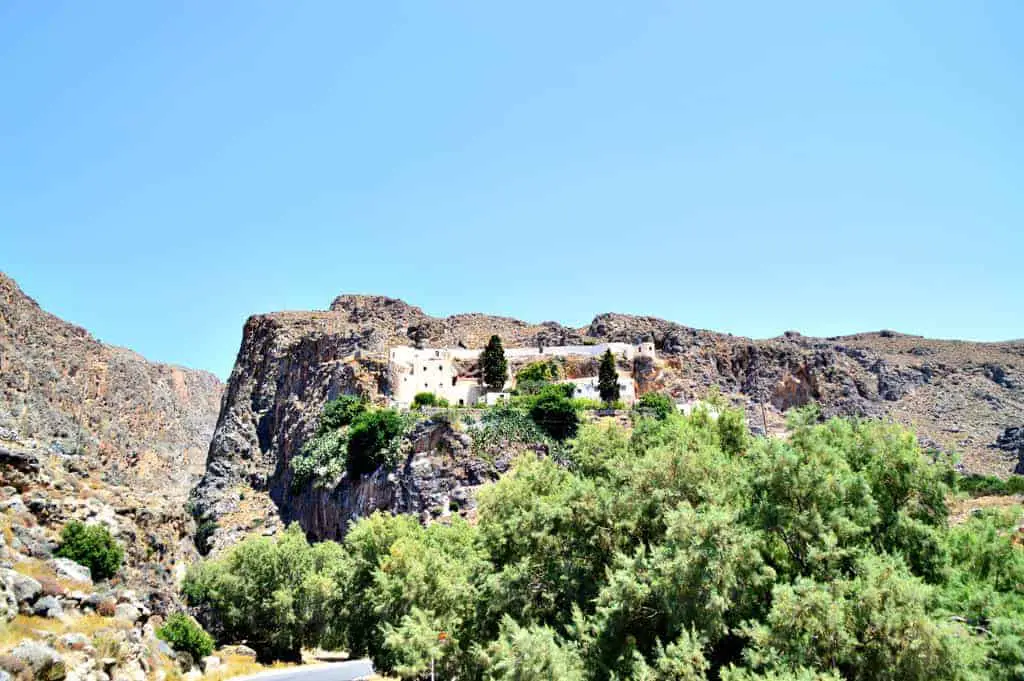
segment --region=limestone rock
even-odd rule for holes
[[[63,658],[55,649],[41,643],[30,641],[24,641],[11,651],[11,655],[25,663],[32,670],[35,681],[59,681],[66,676],[66,666]]]
[[[258,656],[255,650],[248,646],[239,644],[226,646],[221,649],[222,654],[227,657],[242,657],[251,658],[254,662]]]
[[[204,673],[208,674],[219,669],[222,665],[222,662],[219,656],[209,655],[211,656],[206,656],[201,659],[201,666]]]
[[[92,577],[90,568],[79,564],[67,558],[55,558],[47,563],[56,573],[61,578],[88,585],[92,585]]]
[[[132,623],[136,622],[141,618],[142,614],[139,607],[132,603],[125,602],[116,604],[114,618],[120,620]]]
[[[56,618],[63,615],[63,609],[59,601],[53,596],[46,596],[37,599],[33,605],[33,611],[35,615],[51,618]]]
[[[41,584],[33,578],[19,573],[11,569],[4,568],[0,568],[0,577],[9,587],[19,604],[27,604],[32,602],[38,597],[42,590]]]

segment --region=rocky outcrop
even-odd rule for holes
[[[702,396],[715,384],[735,403],[744,408],[755,431],[781,429],[785,410],[815,401],[826,414],[892,418],[913,427],[928,445],[960,453],[968,470],[1006,474],[1013,468],[989,446],[1004,429],[1018,423],[1024,411],[1024,393],[1016,379],[1024,362],[1024,342],[976,343],[931,340],[887,331],[824,339],[788,332],[779,338],[756,340],[691,328],[656,318],[601,313],[585,328],[573,329],[554,322],[535,324],[474,313],[437,319],[400,300],[378,296],[348,295],[336,298],[328,311],[271,313],[248,319],[208,456],[206,473],[192,495],[196,512],[222,539],[244,530],[298,519],[313,536],[338,536],[347,520],[380,508],[424,514],[430,502],[411,501],[429,480],[452,474],[437,467],[424,479],[409,474],[424,457],[412,456],[393,474],[380,473],[330,489],[290,490],[289,463],[313,431],[324,402],[342,393],[361,394],[383,402],[389,393],[386,350],[395,343],[478,348],[494,333],[509,347],[609,341],[654,341],[658,359],[639,358],[631,368],[640,393],[657,390],[685,402]],[[462,456],[455,445],[453,461]]]
[[[402,463],[393,470],[380,469],[354,480],[347,472],[326,486],[321,482],[310,482],[301,489],[289,491],[278,503],[284,522],[298,521],[309,535],[321,539],[342,539],[350,522],[379,510],[417,515],[425,522],[454,515],[471,516],[475,509],[475,492],[482,484],[495,480],[509,468],[517,450],[509,449],[492,458],[473,455],[470,437],[453,430],[445,419],[421,422],[404,440]]]

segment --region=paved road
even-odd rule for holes
[[[266,672],[250,677],[242,681],[353,681],[370,677],[374,671],[370,660],[356,660],[344,662],[297,667],[279,671]]]

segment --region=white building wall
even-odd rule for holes
[[[419,349],[407,346],[395,346],[389,350],[389,371],[393,402],[400,406],[409,406],[418,392],[430,392],[455,404],[473,405],[487,393],[476,379],[459,379],[453,364],[456,360],[473,361],[479,358],[482,349],[448,348],[427,348]],[[507,348],[505,354],[507,359],[519,361],[537,361],[549,358],[574,356],[597,357],[609,349],[617,357],[629,361],[639,356],[654,357],[654,343],[629,344],[625,343],[604,343],[595,345],[555,346],[540,348]],[[623,401],[631,404],[635,399],[635,386],[631,378],[626,377],[620,381]],[[572,381],[585,387],[577,388],[589,398],[591,390],[587,382],[592,381],[596,391],[597,377]]]

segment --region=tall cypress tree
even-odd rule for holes
[[[507,364],[501,340],[497,335],[492,335],[487,345],[481,354],[480,361],[485,386],[494,391],[501,391],[506,381],[508,375]]]
[[[609,403],[617,401],[620,397],[620,389],[616,367],[615,359],[609,348],[603,355],[600,364],[598,378],[599,376],[599,391],[602,401]]]

